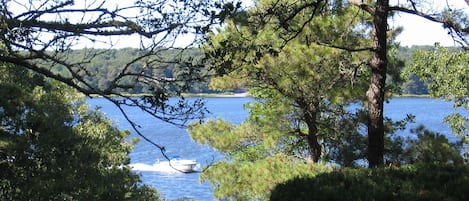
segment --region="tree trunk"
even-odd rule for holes
[[[310,159],[315,162],[319,162],[321,155],[321,147],[318,141],[317,136],[317,127],[315,124],[313,127],[309,127],[308,136],[309,155]]]
[[[313,105],[312,103],[312,107],[313,108],[309,107],[305,110],[304,118],[305,116],[305,121],[308,127],[308,132],[307,139],[309,150],[309,157],[312,161],[317,162],[320,160],[321,154],[321,147],[318,141],[317,134],[318,131],[317,126],[317,122],[316,118],[317,114],[317,109],[319,105],[319,103],[314,103]]]
[[[389,0],[378,0],[374,11],[372,35],[373,45],[373,52],[371,64],[371,82],[367,93],[368,103],[369,124],[368,125],[368,157],[369,167],[377,167],[383,165],[384,159],[384,133],[383,114],[383,110],[385,91],[385,85],[387,66],[387,37],[386,33],[387,29],[387,23]]]

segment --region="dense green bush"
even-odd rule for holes
[[[17,67],[0,64],[0,201],[75,201],[80,200],[113,201],[156,201],[161,200],[157,191],[152,187],[142,184],[139,176],[131,171],[129,166],[130,160],[129,154],[137,140],[129,139],[130,131],[122,131],[115,127],[113,122],[97,110],[90,109],[85,103],[84,96],[56,81],[51,81]]]
[[[271,192],[271,200],[306,200],[311,201],[320,200],[324,200],[377,201],[414,201],[423,200],[428,201],[434,200],[460,201],[469,200],[469,166],[438,165],[422,165],[407,166],[396,168],[366,169],[343,169],[308,178],[297,178],[279,185]]]

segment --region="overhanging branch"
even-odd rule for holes
[[[322,46],[338,49],[343,50],[350,52],[356,52],[369,51],[373,51],[373,49],[372,47],[368,47],[354,48],[351,46],[340,46],[332,44],[326,43],[319,41],[315,41],[316,44]]]
[[[187,121],[204,118],[205,112],[202,101],[192,104],[181,101],[172,106],[168,101],[172,94],[180,95],[186,87],[186,82],[174,87],[176,92],[168,91],[164,84],[180,80],[162,79],[157,70],[166,66],[165,62],[153,61],[162,50],[174,50],[175,41],[191,32],[198,36],[209,31],[211,26],[218,23],[222,17],[218,12],[231,12],[238,7],[222,7],[225,2],[199,1],[160,0],[139,1],[127,7],[113,9],[105,6],[105,0],[97,0],[80,8],[70,0],[63,1],[43,0],[35,1],[0,1],[0,62],[11,64],[26,69],[63,83],[88,96],[97,95],[114,100],[117,106],[136,106],[156,118],[180,126],[184,125]],[[72,48],[83,39],[93,42],[109,39],[110,43],[105,43],[107,51],[114,47],[113,40],[124,35],[135,35],[141,37],[135,41],[130,41],[141,47],[146,46],[145,50],[130,57],[124,66],[115,66],[115,73],[107,75],[112,83],[106,88],[107,83],[102,87],[88,79],[98,74],[99,69],[87,69],[85,63],[92,61],[95,55],[89,55],[85,54],[76,61],[69,60],[68,55],[73,52]],[[175,59],[171,58],[166,62],[176,63],[187,71],[184,76],[188,75],[192,77],[184,77],[184,80],[194,77],[193,61],[186,58]],[[147,87],[148,94],[143,97],[134,97],[124,91],[136,87]],[[131,119],[127,119],[138,134],[145,138]],[[63,74],[54,71],[55,66],[65,69]],[[189,49],[194,42],[182,49]],[[162,147],[150,142],[161,150]],[[122,109],[123,115],[127,113]]]

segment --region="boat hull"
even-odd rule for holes
[[[158,162],[153,165],[155,168],[156,169],[164,170],[184,172],[184,173],[195,172],[198,165],[198,164],[196,161],[192,160],[172,160],[168,161]]]
[[[169,159],[171,160],[158,161],[156,162],[152,165],[141,163],[130,164],[131,169],[135,171],[150,171],[157,172],[178,173],[185,173],[196,172],[200,169],[200,165],[194,160],[176,159]]]

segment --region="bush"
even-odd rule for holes
[[[436,200],[440,201],[445,200],[450,201],[465,200],[469,200],[469,166],[430,165],[407,166],[398,168],[364,169],[343,169],[319,175],[315,177],[303,178],[297,178],[276,186],[271,195],[271,200],[303,200],[314,201],[324,200],[377,201],[392,201],[396,200],[403,201],[414,201],[423,200],[427,201]]]

